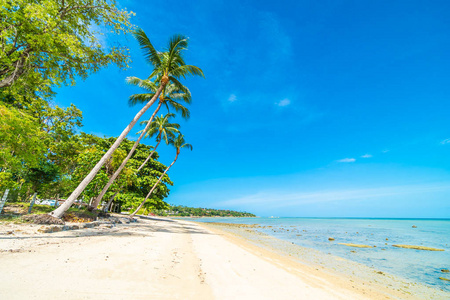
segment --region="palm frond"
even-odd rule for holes
[[[144,103],[150,101],[154,95],[155,94],[150,93],[147,93],[143,94],[134,94],[130,96],[128,102],[129,106],[135,106],[133,105]]]
[[[153,65],[155,69],[160,67],[161,63],[160,57],[147,36],[144,31],[140,28],[137,28],[133,33],[134,37],[135,37],[144,53],[144,57],[145,57],[147,61]]]
[[[186,103],[190,104],[192,99],[191,99],[190,95],[189,95],[185,93],[175,93],[171,95],[172,100],[173,99],[182,100]]]
[[[193,146],[191,144],[185,143],[187,144],[183,144],[180,148],[187,148],[192,151],[193,150]]]
[[[168,102],[165,98],[164,104],[168,112],[169,110],[170,112],[169,104],[168,106]]]
[[[126,78],[126,82],[129,84],[134,85],[152,92],[154,93],[158,90],[158,86],[153,82],[148,79],[143,80],[133,76],[131,76]]]
[[[182,49],[183,50],[187,49],[188,45],[188,38],[181,34],[175,34],[170,38],[167,50],[168,50],[169,54],[169,56],[174,56],[175,53],[179,53]]]
[[[182,84],[178,79],[172,76],[169,76],[169,78],[171,82],[172,83],[181,91],[189,94],[190,96],[190,92],[189,89]]]
[[[189,109],[184,106],[181,104],[171,99],[168,102],[172,108],[174,108],[176,112],[181,113],[181,116],[185,119],[189,119],[190,117],[190,113]]]
[[[195,75],[203,77],[205,77],[203,71],[198,67],[190,65],[182,65],[172,70],[171,71],[172,76],[179,78],[181,77],[186,78],[186,76],[190,75],[194,76]]]

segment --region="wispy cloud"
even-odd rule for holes
[[[291,101],[287,98],[286,98],[282,100],[275,104],[281,107],[287,106],[291,104]]]
[[[410,185],[387,187],[359,189],[309,192],[289,193],[281,194],[278,192],[261,192],[217,203],[217,205],[227,206],[238,205],[264,205],[273,208],[298,206],[313,203],[320,203],[353,200],[359,200],[377,198],[377,199],[396,196],[436,192],[441,191],[450,190],[450,183],[440,183],[428,185]]]
[[[374,157],[370,154],[365,154],[360,157],[362,158],[369,158]]]
[[[237,100],[237,96],[235,94],[231,94],[228,99],[229,102],[235,102]]]
[[[386,149],[381,151],[383,153],[387,153],[391,150]]]
[[[444,145],[449,144],[450,144],[450,138],[448,139],[446,139],[440,142],[440,144]]]
[[[338,162],[343,163],[349,163],[354,162],[357,160],[354,158],[346,158],[342,159],[336,161]]]

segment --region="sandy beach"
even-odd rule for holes
[[[0,299],[51,299],[64,297],[64,299],[416,299],[411,294],[385,287],[383,283],[369,282],[337,274],[318,266],[304,263],[269,247],[262,247],[239,235],[213,226],[169,219],[139,219],[137,223],[123,224],[112,227],[100,226],[95,228],[48,233],[35,233],[40,226],[34,225],[2,225],[0,232]]]

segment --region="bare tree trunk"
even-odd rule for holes
[[[161,84],[159,88],[155,94],[152,98],[136,115],[110,148],[103,156],[97,164],[83,180],[67,199],[62,205],[53,211],[48,214],[61,219],[62,216],[71,206],[77,198],[84,190],[86,187],[93,179],[99,171],[105,162],[111,157],[113,152],[118,148],[120,144],[123,140],[140,118],[156,100],[163,89],[165,85]]]
[[[122,188],[122,186],[121,186],[110,199],[107,203],[108,204],[105,204],[102,210],[105,212],[107,212],[108,208],[109,207],[116,196],[120,191]]]
[[[156,149],[160,143],[161,141],[161,139],[160,139],[152,151],[146,159],[138,169],[137,168],[136,174],[140,171],[152,156],[153,154],[156,150]]]
[[[141,139],[142,139],[146,132],[149,128],[154,117],[161,107],[162,106],[162,102],[160,101],[157,108],[156,109],[152,115],[146,126],[128,154],[114,174],[110,177],[108,182],[104,187],[101,192],[97,197],[93,204],[89,209],[90,210],[97,208],[104,195],[115,180],[125,166],[128,161],[134,153]]]
[[[132,216],[133,216],[140,210],[147,200],[151,195],[163,177],[167,172],[173,165],[176,161],[179,154],[177,150],[177,153],[173,162],[168,166],[164,172],[159,178],[158,180],[152,188],[144,200],[139,206],[131,215]]]

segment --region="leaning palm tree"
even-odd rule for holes
[[[175,138],[175,133],[179,133],[179,129],[180,125],[175,123],[169,123],[170,119],[176,115],[172,113],[169,113],[164,116],[162,114],[161,117],[156,116],[155,119],[151,124],[149,128],[145,133],[144,137],[152,137],[157,134],[156,139],[157,143],[156,145],[145,160],[135,172],[136,175],[145,165],[152,156],[156,150],[162,140],[164,140],[167,145]],[[121,185],[109,200],[108,203],[103,206],[103,211],[107,211],[106,210],[123,187],[123,185]],[[183,107],[184,108],[185,116],[189,116],[189,111]],[[143,121],[139,124],[147,124],[151,121],[149,120]],[[141,133],[145,130],[137,132]],[[94,209],[95,202],[92,207]]]
[[[106,161],[110,158],[112,154],[117,148],[139,119],[156,100],[163,91],[168,83],[171,82],[179,87],[180,91],[184,88],[178,80],[182,77],[184,78],[189,75],[197,75],[204,76],[202,70],[196,66],[186,65],[182,56],[182,51],[187,49],[188,43],[188,39],[182,35],[175,35],[171,38],[166,52],[160,52],[156,51],[146,34],[142,29],[136,29],[133,34],[139,43],[146,59],[153,67],[153,71],[148,79],[154,79],[154,82],[159,83],[158,89],[145,105],[136,115],[110,148],[62,205],[50,213],[50,215],[59,218],[70,208],[77,198],[96,175]]]
[[[156,116],[150,127],[146,133],[145,132],[145,136],[150,138],[156,135],[156,142],[157,142],[155,146],[149,155],[146,159],[137,170],[136,173],[140,171],[145,165],[152,156],[163,139],[169,145],[169,139],[175,138],[175,133],[179,133],[179,129],[180,125],[175,123],[169,123],[170,119],[176,115],[172,113],[169,113],[164,116],[158,117]],[[141,124],[148,124],[149,121],[142,121]]]
[[[181,100],[187,103],[191,103],[191,95],[189,91],[186,87],[182,87],[182,91],[178,90],[179,86],[172,83],[167,85],[163,91],[160,95],[159,103],[151,117],[148,121],[146,126],[136,141],[128,154],[125,158],[122,163],[110,178],[108,182],[97,197],[92,203],[89,209],[92,210],[98,206],[102,199],[104,195],[119,175],[127,163],[134,153],[141,140],[149,129],[156,114],[160,109],[163,104],[169,108],[171,105],[176,111],[180,111],[183,117],[189,118],[190,114],[189,110],[177,101]],[[130,97],[129,103],[133,105],[138,102],[141,96],[147,94],[137,94]]]
[[[163,173],[158,179],[144,200],[139,206],[131,215],[132,216],[133,216],[140,210],[147,200],[150,197],[157,186],[169,169],[173,166],[177,159],[179,155],[181,148],[187,148],[191,150],[192,150],[192,145],[187,143],[185,143],[184,136],[180,133],[174,141],[173,140],[173,145],[176,149],[176,155],[172,163],[167,167]]]

